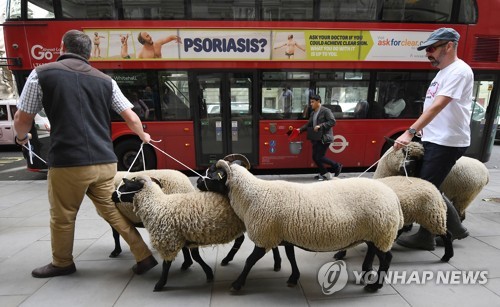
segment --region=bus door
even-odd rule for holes
[[[496,129],[495,120],[499,113],[497,103],[495,103],[499,98],[499,92],[497,88],[498,82],[498,75],[495,73],[475,73],[474,79],[473,96],[473,101],[471,107],[471,120],[470,124],[471,132],[471,143],[465,155],[484,161],[488,161],[491,155],[491,151],[493,147]]]
[[[197,164],[203,166],[210,165],[226,155],[233,153],[244,154],[253,164],[257,159],[257,155],[254,149],[256,141],[254,136],[257,135],[254,128],[254,120],[252,115],[254,107],[252,103],[253,78],[251,73],[196,73],[192,79],[195,83],[196,97],[192,101],[198,103],[195,119],[195,131]]]

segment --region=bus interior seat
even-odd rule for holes
[[[324,106],[332,111],[332,112],[337,113],[342,113],[343,111],[342,112],[342,107],[339,105],[324,105]]]
[[[360,100],[356,105],[354,110],[354,114],[355,118],[365,118],[367,117],[369,105],[367,101],[363,100]]]

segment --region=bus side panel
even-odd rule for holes
[[[287,132],[291,129],[297,129],[308,121],[267,120],[261,120],[259,124],[259,133],[260,137],[259,148],[259,164],[256,168],[264,169],[283,168],[309,168],[314,166],[311,156],[311,147],[308,140],[307,141],[304,132],[294,140],[290,140]]]
[[[334,141],[327,152],[327,157],[342,164],[346,167],[360,167],[372,165],[381,157],[382,150],[386,142],[383,136],[394,138],[403,132],[413,123],[414,119],[389,120],[382,124],[377,120],[338,120],[334,129]],[[307,138],[307,133],[303,132],[296,139],[290,140],[286,132],[301,127],[307,121],[283,121],[261,120],[259,128],[260,135],[259,162],[258,168],[262,169],[283,168],[316,168],[315,164],[312,158],[312,147],[310,142]]]
[[[155,149],[155,153],[157,158],[157,169],[168,169],[187,170],[188,168],[196,169],[195,156],[194,135],[193,122],[189,121],[181,121],[177,122],[143,122],[144,130],[151,135],[152,144],[164,152]],[[125,135],[130,135],[134,136],[134,133],[129,129],[125,123],[121,122],[113,122],[113,133],[112,137],[113,141]],[[186,167],[174,160],[174,158],[186,165]],[[172,157],[167,156],[166,153]]]

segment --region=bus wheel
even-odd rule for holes
[[[142,143],[140,140],[133,139],[119,142],[115,147],[115,153],[118,159],[118,163],[117,167],[119,171],[127,171],[136,157],[139,151],[140,147]],[[156,158],[154,150],[150,145],[144,145],[143,148],[146,169],[156,169]],[[135,162],[134,165],[129,171],[140,171],[144,169],[142,155],[140,155]]]

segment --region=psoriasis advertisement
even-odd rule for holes
[[[250,29],[239,30],[235,29],[87,29],[83,30],[93,41],[91,61],[181,61],[185,60],[194,61],[354,61],[419,61],[426,62],[425,53],[416,49],[428,36],[431,32],[407,31],[375,31],[353,30],[272,30]]]

